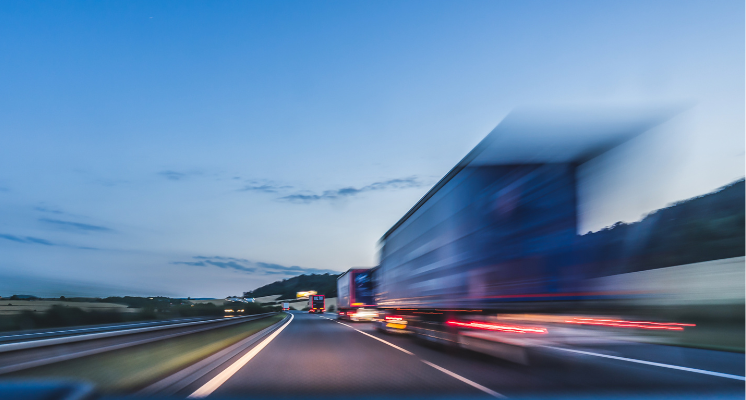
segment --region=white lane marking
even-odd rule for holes
[[[227,368],[214,377],[190,395],[187,398],[202,398],[211,394],[251,360],[253,358],[289,325],[294,318],[294,314],[289,314],[290,318],[283,326],[278,329],[263,341]]]
[[[701,374],[714,376],[744,381],[746,380],[746,378],[742,376],[722,373],[705,370],[691,368],[640,360],[621,357],[583,351],[556,347],[547,346],[547,348],[564,351],[600,357],[636,363],[655,366],[672,369],[697,373]]]
[[[507,397],[499,393],[466,378],[439,366],[430,362],[418,358],[419,360],[428,365],[438,370],[475,388],[497,398],[507,398]],[[321,317],[323,318],[331,320],[345,326],[349,327],[358,332],[382,342],[407,354],[416,356],[415,354],[377,337],[357,329],[349,325],[326,317]]]
[[[341,323],[343,322],[336,321],[326,317],[320,317],[326,319],[331,320],[340,324],[348,327],[358,332],[377,340],[390,346],[409,355],[414,355],[414,354],[402,348],[384,340],[357,329],[347,324]]]
[[[437,365],[432,363],[425,360],[420,360],[424,363],[446,374],[467,384],[490,395],[494,397],[501,398],[507,398],[507,397],[486,387],[479,384],[459,375]]]

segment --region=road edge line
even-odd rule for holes
[[[140,396],[165,395],[173,395],[195,382],[242,352],[275,330],[289,319],[289,315],[286,315],[283,319],[201,360],[167,376],[139,390],[135,394]],[[263,319],[261,318],[247,322],[257,321]]]
[[[188,398],[202,398],[208,396],[216,390],[252,359],[273,340],[291,323],[294,318],[294,314],[290,314],[290,319],[283,325],[251,350],[206,383],[189,395]]]

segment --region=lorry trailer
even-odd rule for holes
[[[355,321],[371,321],[378,316],[375,309],[373,283],[372,278],[373,269],[353,268],[340,275],[337,280],[338,302],[338,311],[337,318]]]
[[[640,273],[647,258],[654,258],[643,251],[654,251],[656,246],[645,247],[639,236],[633,243],[641,249],[633,258],[622,252],[586,251],[592,239],[593,249],[604,249],[593,236],[579,234],[578,190],[579,168],[587,162],[668,118],[664,113],[649,112],[638,115],[615,113],[548,114],[511,113],[394,225],[380,240],[380,264],[373,272],[374,301],[382,314],[378,320],[380,329],[408,331],[420,339],[461,347],[515,361],[525,363],[531,351],[553,344],[611,339],[586,327],[603,322],[588,315],[621,311],[625,302],[642,300],[646,292],[636,287],[617,285],[614,277],[630,273]],[[343,274],[339,287],[340,299],[349,280]],[[633,324],[616,323],[618,328],[634,328]],[[610,117],[608,125],[601,119],[601,115]]]

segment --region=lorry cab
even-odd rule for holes
[[[309,313],[325,313],[325,295],[309,295]]]

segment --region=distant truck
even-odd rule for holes
[[[325,313],[325,295],[310,295],[309,298],[309,313]]]
[[[359,268],[355,269],[351,269],[339,276],[337,280],[338,300],[338,319],[345,319],[355,321],[371,321],[377,317],[375,306],[372,273],[373,269],[366,269]]]
[[[284,302],[283,304],[282,302],[282,311],[288,311],[290,310],[290,306],[288,302]]]

